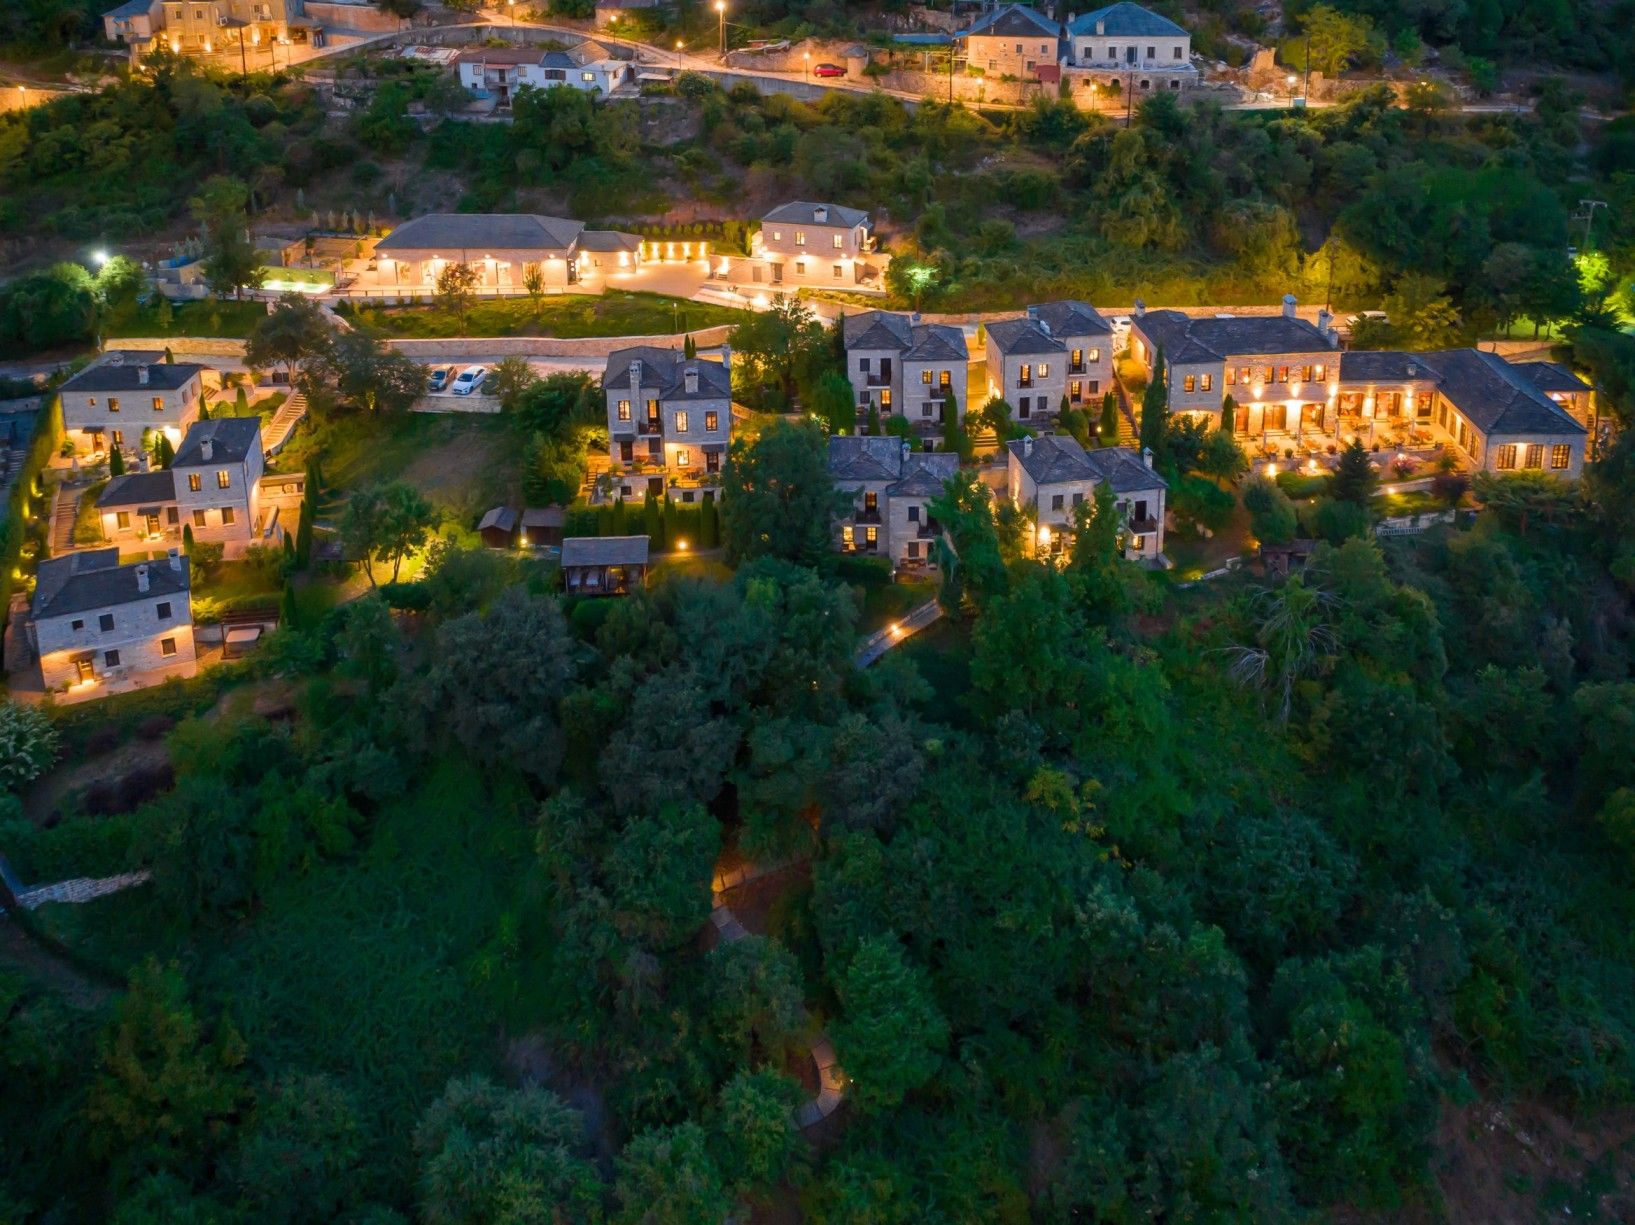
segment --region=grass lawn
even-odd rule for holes
[[[699,579],[722,583],[730,581],[734,571],[722,560],[719,550],[703,554],[695,553],[673,553],[660,556],[654,560],[650,568],[650,576],[655,586],[682,579]]]
[[[207,337],[246,338],[256,322],[267,315],[266,303],[253,301],[207,300],[202,302],[172,303],[172,322],[167,329],[161,325],[156,304],[140,307],[128,317],[109,326],[108,335],[109,340],[125,337]]]
[[[652,294],[611,292],[603,295],[565,295],[542,298],[536,305],[527,299],[498,298],[478,300],[463,328],[450,313],[435,306],[359,310],[353,318],[402,338],[434,338],[464,335],[483,337],[515,336],[580,337],[658,335],[742,322],[750,315],[748,311]]]
[[[1427,513],[1446,509],[1446,503],[1428,490],[1412,490],[1397,493],[1377,495],[1373,501],[1375,510],[1386,516],[1402,516]]]
[[[910,611],[936,596],[939,586],[937,580],[922,580],[911,582],[889,582],[882,584],[869,584],[860,586],[861,604],[858,628],[861,635],[868,635],[899,619]]]
[[[72,535],[73,544],[84,546],[101,544],[103,539],[100,515],[96,507],[96,500],[107,487],[107,480],[92,485],[83,492],[78,503]]]
[[[1167,533],[1165,540],[1165,552],[1174,563],[1174,569],[1168,573],[1177,581],[1192,581],[1206,573],[1224,566],[1231,558],[1239,556],[1248,533],[1248,515],[1240,501],[1234,508],[1231,521],[1208,538],[1180,529]]]

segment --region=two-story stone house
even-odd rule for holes
[[[113,477],[96,502],[105,540],[133,543],[179,537],[189,526],[196,541],[223,543],[234,556],[263,536],[259,484],[264,471],[264,456],[258,417],[202,420],[191,425],[169,469]]]
[[[1196,84],[1199,76],[1191,60],[1191,36],[1183,27],[1139,5],[1123,0],[1072,19],[1068,24],[1066,76],[1074,93],[1098,86],[1108,91],[1129,92],[1136,96],[1160,90],[1178,91]]]
[[[963,332],[958,326],[921,323],[917,316],[881,311],[868,311],[844,317],[843,326],[847,371],[860,411],[877,408],[882,417],[901,415],[916,427],[940,426],[945,418],[945,406],[951,392],[961,419],[968,407],[963,403],[968,387],[969,349]]]
[[[65,434],[79,454],[98,453],[117,448],[130,455],[141,449],[146,430],[162,431],[176,447],[188,426],[198,419],[203,394],[205,367],[189,363],[164,363],[158,354],[111,352],[64,383],[59,390]]]
[[[997,320],[985,325],[986,379],[990,398],[1001,398],[1011,405],[1018,420],[1036,421],[1056,415],[1072,381],[1077,384],[1081,398],[1098,392],[1110,376],[1110,330],[1091,334],[1083,329],[1093,326],[1083,310],[1100,322],[1094,311],[1080,303],[1066,302],[1030,307],[1025,317]],[[1079,334],[1066,337],[1057,335],[1053,325],[1068,321]],[[1069,378],[1069,369],[1076,353],[1078,372]]]
[[[1174,310],[1148,311],[1138,300],[1130,332],[1131,352],[1152,377],[1155,360],[1162,354],[1169,410],[1208,417],[1218,422],[1225,397],[1232,396],[1237,408],[1236,429],[1245,434],[1273,433],[1298,435],[1305,430],[1332,431],[1334,426],[1329,404],[1331,384],[1337,380],[1339,336],[1325,310],[1314,324],[1298,317],[1294,295],[1285,295],[1280,315],[1191,317]]]
[[[1080,505],[1093,502],[1097,485],[1108,482],[1114,494],[1116,511],[1123,526],[1123,555],[1128,560],[1153,561],[1163,553],[1166,482],[1152,467],[1150,454],[1140,455],[1132,448],[1107,448],[1088,451],[1068,435],[1049,435],[1007,442],[1006,490],[1012,503],[1031,512],[1035,525],[1034,548],[1039,555],[1057,555],[1070,550],[1075,531],[1075,515]]]
[[[1358,351],[1344,353],[1339,360],[1336,397],[1342,423],[1409,430],[1452,446],[1476,469],[1498,473],[1536,469],[1571,480],[1581,475],[1589,429],[1539,385],[1541,380],[1564,385],[1571,372],[1538,370],[1539,363],[1510,364],[1496,354],[1468,348],[1414,353]]]
[[[565,87],[604,96],[635,80],[635,64],[618,58],[608,46],[588,39],[564,48],[526,47],[477,48],[460,54],[455,61],[460,84],[475,95],[494,98],[500,107],[509,107],[519,89],[528,86],[541,89]]]
[[[765,215],[759,231],[751,237],[748,271],[750,284],[765,284],[770,288],[808,286],[879,289],[884,260],[871,258],[875,244],[871,217],[865,211],[828,203],[799,201],[782,204]]]
[[[993,77],[1011,77],[1025,80],[1054,79],[1062,58],[1060,25],[1028,5],[1011,2],[986,11],[955,37],[964,43],[968,69]]]
[[[838,436],[829,438],[829,469],[836,487],[853,495],[852,509],[836,523],[836,545],[842,552],[889,557],[896,567],[921,567],[933,563],[932,545],[941,532],[928,507],[958,470],[958,457],[950,452],[918,452],[897,438],[882,436]]]
[[[29,631],[30,640],[39,658],[45,691],[89,694],[94,685],[116,690],[152,683],[171,675],[192,676],[196,668],[188,560],[172,550],[165,561],[120,564],[117,546],[46,559],[39,564]]]
[[[1040,324],[1048,335],[1062,342],[1066,356],[1064,375],[1065,394],[1071,406],[1079,406],[1097,400],[1113,383],[1113,338],[1111,326],[1090,304],[1076,300],[1061,300],[1028,306],[1026,315]]]
[[[649,346],[633,346],[610,353],[603,375],[615,494],[625,498],[640,498],[650,489],[658,496],[668,491],[683,504],[695,502],[703,488],[716,485],[731,435],[730,351],[723,351],[722,360],[684,357],[680,351]]]

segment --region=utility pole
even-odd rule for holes
[[[1310,105],[1310,91],[1309,87],[1311,71],[1311,38],[1308,30],[1305,41],[1305,56],[1303,92],[1308,108]]]
[[[1133,115],[1133,94],[1134,88],[1133,83],[1134,65],[1130,64],[1127,78],[1126,97],[1127,101],[1126,118],[1126,129],[1132,125]]]
[[[727,48],[726,49],[724,14],[726,5],[724,0],[715,0],[715,8],[718,14],[720,29],[720,53],[723,64],[725,64]]]
[[[1608,204],[1605,200],[1581,199],[1578,205],[1583,212],[1585,225],[1584,250],[1591,249],[1592,226],[1596,210],[1608,208]]]
[[[247,83],[247,54],[245,44],[245,31],[244,27],[240,27],[239,32],[239,38],[241,54],[241,78]]]

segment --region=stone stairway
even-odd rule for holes
[[[265,453],[269,456],[276,455],[284,446],[300,421],[304,419],[308,411],[307,399],[302,392],[292,389],[288,397],[277,411],[268,426],[263,439]]]

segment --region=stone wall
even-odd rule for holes
[[[1008,81],[956,73],[952,78],[954,100],[970,105],[993,103],[1008,105],[1023,105],[1038,97],[1055,97],[1055,85],[1041,86],[1038,82]],[[897,69],[880,78],[881,87],[891,90],[919,94],[936,101],[946,102],[949,96],[950,78],[947,73],[926,72],[907,69]]]
[[[686,336],[690,334],[700,350],[727,343],[733,325],[720,325],[687,333],[646,336],[573,338],[519,337],[411,339],[393,339],[389,343],[409,356],[425,360],[453,360],[499,356],[558,357],[604,357],[617,349],[640,345],[676,349],[683,347]]]
[[[409,28],[410,21],[382,11],[372,5],[351,3],[329,2],[322,0],[305,0],[304,9],[306,15],[328,29],[339,28],[371,33],[392,32]]]
[[[161,352],[168,347],[175,358],[180,359],[186,357],[225,357],[242,359],[245,351],[245,340],[230,338],[187,337],[119,337],[104,341],[104,351],[144,351]]]

